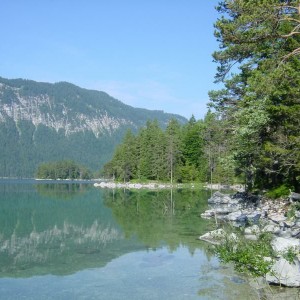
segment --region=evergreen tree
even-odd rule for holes
[[[226,121],[230,122],[230,136],[233,140],[232,151],[237,170],[244,173],[248,188],[252,190],[253,186],[270,188],[285,184],[292,186],[294,190],[299,190],[300,169],[299,162],[299,151],[294,151],[300,147],[299,133],[300,123],[300,91],[298,87],[300,78],[299,72],[300,62],[296,55],[300,53],[300,37],[297,29],[300,23],[299,12],[299,1],[258,0],[238,0],[236,1],[222,1],[218,7],[218,11],[223,15],[215,24],[216,30],[215,34],[220,44],[220,50],[214,53],[214,58],[219,64],[216,80],[225,82],[225,89],[210,93],[212,104]],[[228,75],[234,64],[238,67],[235,74]]]
[[[166,154],[165,158],[167,167],[167,172],[168,176],[170,179],[171,184],[173,183],[173,179],[178,177],[177,172],[177,170],[180,165],[180,159],[182,154],[181,145],[181,130],[180,125],[177,120],[173,119],[171,119],[166,129],[165,135],[166,137]]]

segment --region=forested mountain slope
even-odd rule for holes
[[[53,84],[20,79],[9,80],[0,77],[0,176],[11,177],[9,176],[24,177],[33,176],[38,164],[42,162],[71,159],[90,168],[94,171],[98,170],[110,159],[115,147],[121,140],[129,127],[134,131],[145,125],[147,120],[157,119],[161,127],[165,127],[171,118],[175,118],[181,123],[185,123],[186,119],[178,115],[168,114],[161,111],[154,111],[138,108],[134,108],[115,99],[103,92],[84,89],[66,82],[61,82]]]

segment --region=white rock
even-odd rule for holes
[[[263,232],[267,232],[275,234],[279,234],[280,232],[280,227],[277,225],[269,224],[265,226],[262,230]]]
[[[260,233],[260,230],[258,225],[253,225],[253,226],[245,228],[244,233],[247,235],[256,235]]]
[[[208,203],[213,204],[213,203],[216,204],[226,204],[230,202],[231,198],[227,195],[221,193],[217,191],[217,192],[214,193],[210,199],[208,199]]]
[[[278,224],[281,222],[285,221],[287,219],[284,215],[280,214],[271,214],[273,215],[269,215],[268,218],[274,222]]]
[[[268,274],[266,276],[266,280],[270,283],[272,283],[284,285],[290,287],[299,287],[300,285],[300,271],[299,273],[300,265],[298,260],[294,260],[294,264],[290,264],[286,259],[282,258],[281,258],[277,261],[276,261],[272,268],[272,270],[275,274],[275,276]]]
[[[229,213],[226,217],[226,219],[229,221],[236,221],[242,214],[242,213],[240,210],[235,212]]]
[[[285,226],[290,228],[295,226],[296,223],[292,221],[285,221],[284,224]]]
[[[205,212],[201,214],[201,217],[204,218],[210,218],[214,216],[215,212],[212,210],[206,210]]]
[[[245,237],[246,239],[255,241],[259,238],[256,236],[258,235],[249,234],[245,235]]]
[[[226,236],[226,232],[222,229],[216,229],[218,230],[211,231],[199,237],[199,239],[213,244],[220,244],[222,240],[223,241]]]
[[[290,238],[276,237],[271,243],[273,250],[280,253],[283,252],[287,251],[290,247],[297,249],[295,250],[300,250],[299,245],[300,240],[296,238]]]

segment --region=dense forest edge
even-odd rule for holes
[[[213,180],[218,182],[229,183],[234,181],[243,180],[234,176],[234,170],[223,163],[216,164],[222,161],[226,154],[224,147],[221,143],[221,138],[223,134],[222,125],[214,113],[209,112],[204,119],[196,121],[193,115],[187,124],[182,125],[175,119],[171,119],[165,130],[159,127],[158,121],[148,121],[145,127],[141,129],[135,136],[129,129],[123,141],[115,150],[112,160],[105,165],[102,173],[104,177],[123,182],[134,181],[143,182],[152,180],[157,181],[173,183],[204,182],[210,181],[213,171]]]
[[[117,149],[112,160],[104,166],[104,174],[118,180],[147,179],[168,180],[181,182],[199,180],[204,182],[211,181],[224,183],[239,181],[244,181],[248,191],[259,191],[268,190],[271,196],[276,197],[288,194],[290,190],[300,192],[300,138],[299,134],[300,124],[300,74],[299,70],[300,36],[298,29],[300,24],[299,1],[240,1],[221,1],[217,7],[221,17],[215,22],[215,36],[219,44],[219,50],[213,53],[214,62],[218,63],[216,82],[223,84],[224,88],[209,92],[211,109],[203,120],[197,121],[193,118],[185,125],[181,126],[175,121],[171,121],[165,131],[161,131],[155,122],[151,122],[134,137],[129,131],[122,143]]]

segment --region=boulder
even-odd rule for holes
[[[258,223],[259,220],[261,216],[261,213],[259,212],[254,211],[253,213],[247,215],[248,222],[250,223],[254,223],[254,224]]]
[[[226,233],[223,229],[216,229],[218,230],[211,231],[199,237],[199,239],[210,243],[213,244],[218,245],[223,242],[224,242],[226,238],[228,238],[235,241],[238,239],[236,234],[232,233],[228,235]]]
[[[249,240],[256,241],[258,239],[257,235],[252,234],[249,234],[245,235],[245,238]]]
[[[281,222],[284,222],[287,218],[282,214],[271,214],[273,215],[268,215],[268,218],[274,222],[278,224]]]
[[[248,220],[248,218],[246,214],[241,214],[236,220],[236,222],[242,223],[246,223]]]
[[[298,228],[294,228],[291,233],[291,236],[297,238],[299,238],[300,236],[300,228],[296,227]]]
[[[266,276],[266,280],[270,283],[283,285],[289,287],[300,287],[300,271],[299,273],[300,265],[298,259],[295,260],[294,263],[290,264],[287,260],[281,257],[278,261],[276,261],[272,268],[271,272],[274,272],[274,276],[269,273]]]
[[[258,235],[260,232],[259,226],[258,225],[255,225],[245,228],[244,233],[247,235]]]
[[[296,223],[292,221],[285,221],[283,222],[285,227],[289,228],[294,227]]]
[[[221,243],[221,242],[224,238],[226,234],[226,232],[222,229],[218,229],[213,231],[208,232],[203,235],[199,237],[199,239],[210,243],[212,244],[216,244],[217,245]]]
[[[277,225],[271,224],[269,224],[265,226],[262,230],[264,232],[266,232],[274,234],[279,234],[280,232],[280,227]]]
[[[290,248],[294,248],[299,251],[300,249],[299,244],[300,246],[300,240],[296,238],[292,238],[276,237],[271,243],[273,250],[280,253],[287,251]]]
[[[278,236],[283,238],[288,239],[292,238],[292,230],[289,228],[281,228],[280,233],[279,232]]]
[[[290,193],[289,197],[290,201],[300,201],[300,194],[299,193],[291,192]]]
[[[214,193],[210,199],[208,199],[208,203],[211,204],[227,204],[229,203],[231,199],[229,195],[223,194],[217,191],[217,192]]]
[[[241,217],[242,213],[239,209],[238,211],[233,212],[228,214],[225,219],[229,221],[236,221]]]
[[[214,210],[216,213],[217,214],[229,214],[238,210],[238,207],[237,206],[225,205],[219,205],[214,208]]]

